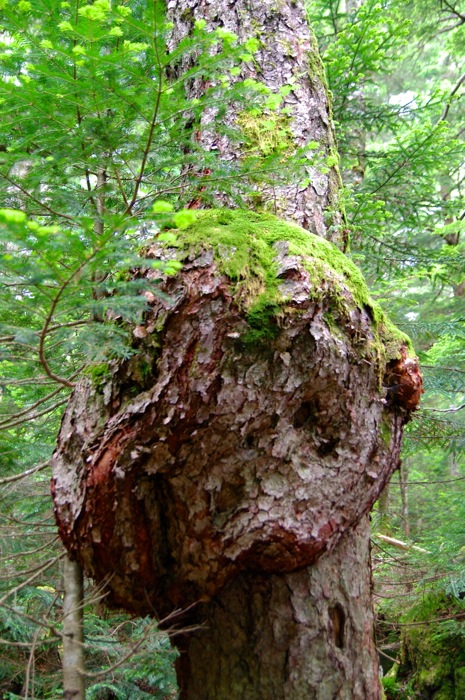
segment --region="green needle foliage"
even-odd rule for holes
[[[195,133],[206,110],[215,115],[210,128],[235,138],[224,118],[228,103],[253,109],[270,100],[269,90],[253,80],[233,81],[240,64],[252,59],[253,41],[241,46],[234,35],[222,30],[206,33],[203,22],[169,54],[165,44],[171,28],[165,20],[162,2],[113,3],[103,0],[90,3],[38,2],[2,2],[0,34],[0,101],[2,112],[0,131],[0,227],[2,297],[0,301],[0,331],[6,344],[2,360],[31,363],[51,380],[70,388],[82,365],[131,353],[124,321],[136,322],[145,308],[140,283],[131,279],[130,270],[150,264],[168,275],[178,270],[177,263],[145,262],[140,252],[143,244],[169,217],[153,204],[162,198],[181,208],[201,193],[206,202],[218,190],[239,197],[238,178],[247,186],[248,169],[263,165],[263,158],[249,158],[246,165],[226,164],[199,143]],[[187,99],[186,86],[199,79],[209,84],[201,98]]]
[[[463,112],[460,108],[464,80],[460,72],[465,46],[463,3],[422,2],[401,0],[352,2],[314,0],[308,3],[310,17],[318,35],[332,92],[345,183],[347,216],[352,229],[352,251],[371,283],[373,292],[388,309],[398,325],[412,335],[425,366],[426,407],[441,410],[462,404],[465,398],[462,381],[464,325],[463,300],[465,285],[463,230],[464,211],[462,185],[465,154]],[[432,426],[432,413],[423,413],[419,425],[430,422],[430,433],[445,436],[455,435],[448,448],[452,453],[462,441],[464,411],[457,415],[444,413]]]

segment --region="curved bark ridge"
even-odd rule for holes
[[[269,215],[219,210],[199,213],[195,224],[178,234],[177,248],[165,250],[155,242],[148,256],[175,255],[185,263],[181,272],[145,294],[150,304],[143,325],[134,329],[136,354],[128,361],[94,368],[75,392],[64,417],[54,461],[54,500],[61,536],[91,576],[100,581],[107,579],[113,602],[139,613],[165,614],[174,607],[210,599],[241,571],[292,572],[313,562],[367,513],[398,463],[402,427],[419,400],[422,381],[406,337],[390,325],[377,305],[371,301],[358,269],[331,243]],[[139,273],[155,283],[156,271]]]

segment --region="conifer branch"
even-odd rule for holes
[[[46,358],[45,351],[45,342],[50,332],[49,328],[51,327],[56,309],[66,289],[80,272],[84,269],[97,254],[103,245],[103,242],[100,247],[96,248],[64,281],[58,291],[53,300],[42,329],[40,333],[38,354],[42,366],[47,375],[53,380],[70,388],[74,388],[75,383],[65,378],[59,376],[54,373],[50,367]]]
[[[43,619],[38,618],[26,613],[21,610],[16,606],[9,605],[5,603],[2,603],[1,606],[6,610],[13,614],[18,616],[42,628],[48,629],[55,638],[54,642],[57,639],[62,639],[62,634],[57,630],[55,625],[47,622]],[[22,646],[30,648],[30,642],[22,644]],[[9,644],[13,644],[10,641]],[[44,639],[44,644],[46,641]]]
[[[2,430],[6,430],[16,426],[21,425],[25,423],[36,419],[51,412],[57,408],[67,403],[70,397],[67,397],[49,407],[48,407],[42,411],[36,413],[32,415],[26,416],[19,419],[18,420],[14,419],[10,422],[2,426]]]
[[[465,81],[465,73],[463,73],[459,79],[451,92],[450,91],[449,97],[443,112],[438,122],[445,121],[448,115],[449,111],[452,101],[452,99],[457,92],[460,87]],[[464,21],[465,23],[465,18]]]
[[[75,222],[75,218],[62,212],[60,212],[55,210],[51,207],[38,199],[25,188],[10,177],[4,173],[0,173],[0,176],[6,181],[17,189],[22,193],[29,199],[53,216],[59,218],[64,219],[68,221]]]
[[[126,208],[125,214],[128,215],[132,213],[132,210],[137,200],[139,190],[143,179],[148,158],[151,148],[158,116],[161,100],[163,79],[162,66],[158,50],[156,35],[154,30],[153,40],[158,72],[158,86],[153,114],[150,124],[149,132],[144,150],[138,175],[135,183],[132,197]],[[154,0],[153,4],[156,19],[156,0]]]
[[[64,386],[60,386],[48,394],[26,408],[14,414],[14,419],[17,420],[24,416],[29,416],[34,409],[53,398],[56,394],[63,390]],[[0,420],[0,430],[4,429],[5,424],[9,424],[11,421],[11,416],[6,419]]]
[[[65,552],[61,552],[60,554],[49,560],[44,564],[38,567],[34,573],[15,587],[9,590],[0,600],[0,606],[4,604],[7,599],[14,595],[27,586],[39,577],[43,573],[59,561],[65,556]]]

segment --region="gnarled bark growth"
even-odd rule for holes
[[[181,238],[182,273],[161,283],[164,298],[146,291],[150,306],[143,325],[135,329],[137,354],[125,364],[112,363],[81,382],[66,410],[54,459],[54,499],[60,534],[67,547],[97,581],[108,580],[111,601],[136,613],[161,615],[201,602],[196,619],[220,617],[229,625],[238,591],[249,601],[263,593],[262,605],[250,607],[250,620],[236,623],[255,630],[254,645],[261,634],[259,664],[275,664],[275,652],[267,651],[266,635],[277,635],[278,618],[295,609],[284,634],[282,680],[269,681],[291,690],[275,697],[298,698],[304,680],[288,669],[288,642],[299,655],[299,643],[308,644],[315,634],[314,621],[332,631],[321,645],[340,650],[358,644],[356,667],[370,668],[370,629],[361,613],[369,603],[369,574],[361,585],[349,579],[358,561],[369,572],[365,517],[398,462],[402,427],[419,397],[422,385],[415,360],[408,357],[404,336],[390,330],[379,309],[370,301],[356,268],[331,244],[270,216],[219,211],[200,213],[198,223]],[[215,673],[209,685],[223,689],[199,696],[202,676],[192,682],[189,652],[181,660],[180,678],[190,698],[224,698],[228,681],[209,663],[202,673]],[[296,573],[313,563],[361,522],[356,539],[319,570]],[[270,698],[268,686],[249,669],[251,694],[228,697]],[[323,616],[291,602],[307,597],[309,584],[313,594],[319,589]],[[257,242],[272,257],[269,270],[252,269]],[[353,683],[353,661],[336,671],[336,688],[342,672]],[[245,650],[232,649],[230,662],[240,670]],[[200,644],[218,646],[218,627],[211,624],[212,637]],[[406,379],[412,391],[398,391]],[[265,611],[276,607],[276,621]],[[325,583],[325,565],[333,577]],[[204,245],[193,243],[203,232]],[[378,682],[370,670],[368,684]],[[155,245],[152,254],[161,255],[160,246]],[[233,235],[237,245],[226,245]],[[145,272],[148,283],[154,273]]]

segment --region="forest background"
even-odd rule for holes
[[[78,8],[74,2],[1,2],[0,26],[0,123],[0,327],[0,452],[1,456],[0,691],[2,698],[57,698],[61,692],[62,552],[51,511],[49,462],[67,397],[80,373],[89,372],[97,383],[109,357],[130,357],[129,327],[137,334],[145,297],[129,271],[145,264],[140,246],[161,224],[187,225],[197,197],[207,206],[218,183],[241,206],[253,188],[241,190],[236,183],[273,182],[291,175],[298,162],[281,167],[286,134],[274,112],[281,96],[267,93],[257,82],[234,83],[239,63],[253,60],[254,42],[242,47],[224,33],[210,35],[199,22],[193,37],[182,42],[167,62],[164,43],[171,27],[162,22],[162,7],[140,1],[112,7],[104,0]],[[406,435],[402,465],[373,513],[373,557],[379,645],[388,697],[414,697],[443,688],[465,663],[463,592],[465,588],[464,493],[465,469],[465,367],[464,164],[465,3],[439,0],[341,1],[308,1],[309,20],[320,46],[333,103],[352,257],[363,270],[372,292],[400,328],[410,335],[421,360],[425,384],[424,400]],[[177,697],[168,636],[158,632],[154,623],[106,610],[102,594],[87,582],[85,614],[87,698],[100,700]],[[208,107],[228,104],[228,100],[267,107],[271,119],[242,125],[251,142],[248,157],[232,172],[210,151],[192,149],[192,122]],[[186,101],[183,83],[202,71],[213,85],[199,102]],[[88,211],[109,209],[116,200],[139,224],[123,225],[120,211],[100,229]],[[169,82],[169,65],[195,54],[197,63],[181,80]],[[156,262],[162,273],[176,274],[177,264]],[[75,64],[72,101],[67,65]],[[213,61],[209,48],[214,41],[222,44]],[[432,663],[432,654],[449,657],[448,663]],[[71,33],[79,20],[79,40]]]

